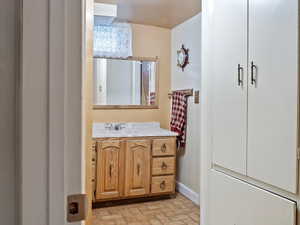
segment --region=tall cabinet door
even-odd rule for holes
[[[145,195],[150,193],[150,167],[151,147],[150,140],[134,140],[130,141],[127,141],[126,148],[126,153],[125,186],[125,196],[134,196]]]
[[[120,141],[104,141],[102,142],[98,142],[97,151],[97,174],[96,195],[96,199],[106,199],[117,198],[121,196],[120,165],[121,161],[121,145]]]
[[[246,151],[247,95],[247,0],[212,0],[211,7],[212,12],[210,18],[211,40],[211,76],[212,106],[212,131],[213,163],[242,174],[246,174]]]
[[[249,0],[249,82],[248,99],[249,103],[248,120],[249,127],[248,142],[248,175],[256,179],[294,193],[297,191],[297,133],[298,121],[297,122],[298,101],[298,0],[281,0],[271,1]]]

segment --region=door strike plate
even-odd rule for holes
[[[88,209],[87,206],[88,206],[87,195],[85,194],[77,194],[75,195],[71,195],[67,197],[67,221],[70,222],[76,222],[81,221],[86,219]]]

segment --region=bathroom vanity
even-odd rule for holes
[[[176,139],[177,133],[160,128],[160,123],[126,123],[122,124],[114,123],[95,123],[93,127],[93,148],[92,165],[93,175],[92,179],[94,192],[94,202],[99,202],[132,198],[157,196],[162,195],[171,195],[175,193],[176,159]]]

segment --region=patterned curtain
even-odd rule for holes
[[[128,58],[126,57],[132,56],[132,32],[131,25],[127,23],[114,23],[110,25],[102,25],[94,24],[94,56],[101,57],[124,58]]]

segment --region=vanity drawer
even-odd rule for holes
[[[176,148],[175,143],[176,145],[175,140],[174,138],[167,138],[163,139],[154,139],[153,142],[153,148],[152,152],[153,156],[171,156],[175,155]]]
[[[171,193],[175,191],[175,176],[173,175],[169,176],[164,176],[152,177],[151,192],[152,194],[167,193]]]
[[[152,175],[160,175],[175,174],[175,157],[162,157],[160,158],[153,158],[152,167]]]

